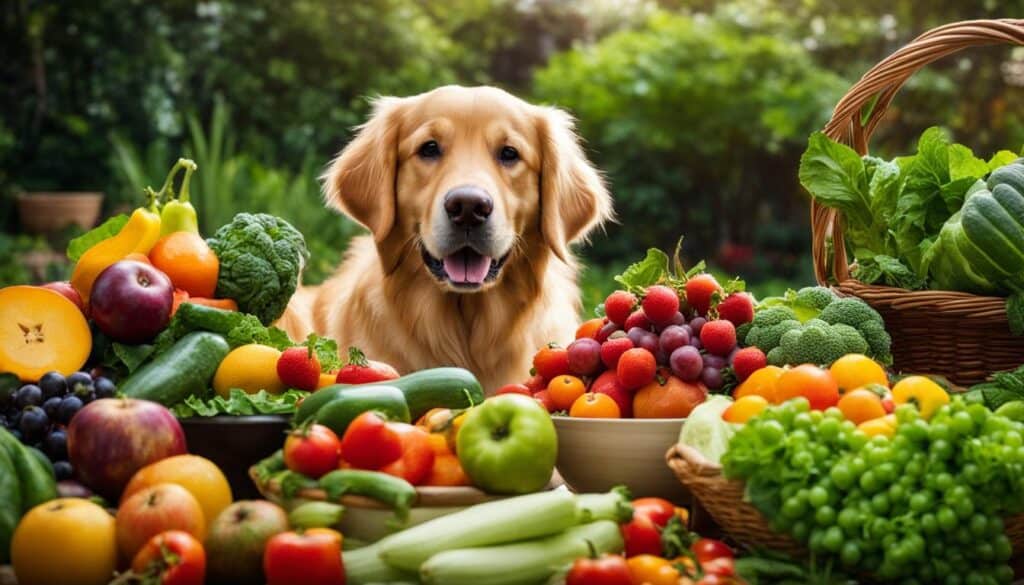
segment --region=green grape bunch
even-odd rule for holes
[[[1024,510],[1024,424],[996,415],[980,404],[967,404],[955,397],[926,421],[910,403],[896,408],[897,428],[893,437],[865,435],[836,408],[812,412],[806,400],[798,399],[767,409],[735,433],[722,460],[725,476],[745,481],[747,499],[769,519],[774,530],[789,534],[819,558],[833,559],[846,570],[881,581],[909,584],[977,585],[1011,583],[1014,571],[1007,564],[1013,549],[1004,532],[1003,518]]]

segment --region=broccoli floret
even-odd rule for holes
[[[753,326],[752,322],[748,322],[740,325],[736,328],[736,332],[737,340],[740,345],[746,345],[746,337],[749,332]]]
[[[230,223],[223,226],[208,240],[209,247],[216,253],[220,264],[216,293],[217,297],[234,299],[242,312],[253,314],[266,326],[280,317],[297,287],[300,271],[310,256],[302,234],[283,219],[267,214],[239,213]]]
[[[801,326],[800,322],[794,319],[790,319],[770,326],[762,326],[754,325],[750,330],[746,337],[745,341],[748,346],[755,346],[767,353],[779,345],[781,337],[787,332],[794,329],[799,329]]]
[[[796,292],[795,303],[821,311],[838,298],[828,287],[817,287],[805,287]]]
[[[792,330],[784,334],[780,342],[782,353],[780,359],[789,364],[808,363],[827,366],[847,353],[863,353],[867,348],[867,343],[854,328],[843,324],[830,325],[820,320],[812,320],[799,329]]]
[[[780,367],[786,365],[782,348],[780,347],[776,347],[769,351],[766,357],[767,363],[769,365]]]
[[[755,327],[769,327],[788,320],[797,320],[797,317],[793,311],[787,307],[782,306],[765,308],[757,311],[751,325]]]
[[[823,309],[819,317],[830,324],[844,324],[856,329],[867,343],[866,354],[884,363],[891,363],[891,338],[885,329],[884,322],[880,314],[862,300],[854,297],[847,297],[835,301]]]

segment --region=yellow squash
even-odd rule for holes
[[[160,236],[160,215],[152,208],[139,207],[134,211],[125,225],[116,235],[100,242],[86,251],[77,262],[71,278],[71,284],[80,294],[84,302],[88,303],[91,290],[98,275],[106,268],[133,253],[147,254]]]

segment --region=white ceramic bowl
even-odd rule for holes
[[[557,469],[563,480],[576,492],[604,492],[617,485],[627,485],[635,497],[656,496],[681,504],[689,503],[689,494],[666,464],[665,455],[669,448],[677,442],[684,419],[605,419],[552,416],[558,436]]]

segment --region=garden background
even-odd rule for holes
[[[72,227],[45,236],[26,234],[17,212],[17,194],[27,191],[103,191],[105,215],[139,205],[144,185],[159,185],[174,160],[183,153],[199,164],[191,192],[206,234],[242,210],[278,213],[305,233],[313,255],[304,281],[317,282],[329,274],[358,227],[322,207],[317,178],[328,159],[351,138],[351,128],[365,119],[370,95],[413,94],[447,83],[497,85],[531,101],[555,104],[574,113],[591,157],[608,175],[620,221],[579,251],[585,258],[584,295],[591,306],[614,284],[610,277],[653,245],[670,250],[682,233],[687,259],[705,258],[720,272],[743,275],[756,292],[765,294],[812,282],[807,199],[796,179],[797,163],[809,133],[823,126],[839,96],[870,66],[928,28],[956,20],[1024,15],[1024,0],[458,0],[292,1],[8,0],[0,4],[0,284],[65,278],[64,244],[82,230]],[[1024,145],[1024,50],[995,47],[958,54],[913,77],[892,108],[871,146],[888,157],[909,150],[924,127],[940,123],[979,154]]]

